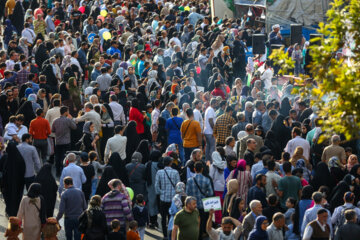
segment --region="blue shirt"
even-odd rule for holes
[[[56,218],[58,220],[62,218],[62,217],[64,213],[66,218],[76,218],[76,220],[87,207],[87,204],[84,195],[84,193],[80,190],[71,186],[61,195],[61,197],[58,214]]]
[[[161,115],[160,116],[166,120],[169,120],[167,119],[171,118],[170,112],[166,109],[164,109],[161,113]]]
[[[121,51],[118,49],[112,46],[111,47],[107,49],[106,53],[111,56],[116,53],[120,54],[119,55],[120,60],[121,58]]]
[[[68,176],[72,177],[73,181],[73,185],[74,187],[79,189],[82,190],[82,184],[86,182],[86,177],[84,173],[82,168],[76,165],[74,164],[76,163],[70,163],[68,166],[63,169],[60,179],[59,193],[61,194],[64,186],[63,179]]]
[[[180,182],[180,178],[179,173],[175,170],[168,166],[163,169],[159,170],[156,174],[155,181],[155,190],[157,194],[160,194],[160,199],[161,201],[170,203],[175,195],[176,194],[175,187],[178,182]]]
[[[266,195],[262,189],[255,185],[249,189],[248,198],[247,200],[248,204],[253,200],[259,200],[261,203],[263,208],[264,208],[268,206],[266,198]]]
[[[96,81],[97,77],[101,75],[101,72],[94,68],[91,74],[91,81]]]
[[[174,118],[169,118],[166,122],[166,123],[165,127],[168,132],[168,143],[169,145],[173,143],[178,144],[182,144],[181,134],[180,130],[183,119],[179,117],[172,117]]]
[[[202,199],[208,197],[213,196],[214,193],[211,185],[210,178],[206,177],[199,173],[196,173],[194,177],[188,178],[186,186],[186,193],[188,196],[192,196],[196,198],[197,200],[197,209],[201,209],[205,208],[203,206]],[[196,184],[194,179],[196,179],[197,185]],[[205,197],[202,193],[206,194]]]

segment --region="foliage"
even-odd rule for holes
[[[306,84],[301,90],[302,97],[306,97],[311,99],[312,106],[318,109],[318,116],[323,117],[323,128],[328,136],[335,132],[344,134],[347,139],[359,137],[360,123],[360,47],[360,0],[334,0],[331,7],[327,13],[327,19],[326,23],[320,23],[318,32],[324,36],[323,38],[316,38],[311,41],[310,45],[310,53],[313,59],[310,71],[314,81],[318,84],[318,88],[313,88]],[[282,73],[287,73],[292,69],[291,64],[291,60],[282,50],[275,50],[270,57],[274,62],[280,65],[282,69]],[[342,51],[348,49],[349,54],[342,57],[337,56],[337,51]],[[301,82],[305,84],[305,79],[309,76],[301,76]],[[318,45],[311,44],[317,41],[322,43]]]

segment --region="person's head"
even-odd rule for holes
[[[201,154],[201,149],[197,148],[198,149],[194,149],[191,154],[192,156],[192,160],[196,162],[201,160],[202,155]]]
[[[122,134],[125,128],[123,125],[117,125],[114,129],[114,133],[117,134]]]
[[[30,134],[26,133],[22,135],[22,140],[21,138],[22,142],[27,142],[25,143],[31,144],[32,142],[32,136]]]
[[[89,112],[89,111],[93,110],[93,104],[92,104],[89,102],[85,104],[84,109],[85,107],[85,112]]]
[[[339,145],[340,143],[340,136],[338,135],[333,135],[331,138],[331,143],[334,145]]]
[[[194,115],[193,110],[190,108],[189,107],[186,111],[186,114],[190,120],[191,119],[195,116]]]
[[[248,149],[252,151],[256,151],[255,150],[257,146],[257,143],[253,138],[249,138],[249,140],[248,138],[246,142],[247,146],[247,150]]]
[[[286,175],[287,174],[291,174],[291,170],[292,166],[290,162],[284,162],[283,165],[283,169]]]
[[[233,229],[233,223],[231,217],[226,217],[222,218],[221,226],[223,233],[227,236],[229,236],[231,233]]]
[[[326,224],[327,222],[328,217],[328,213],[326,209],[322,208],[321,209],[317,211],[317,220],[322,224]]]
[[[176,109],[175,107],[171,109],[171,113],[173,117],[174,115],[174,117],[177,116],[179,111],[177,107]]]
[[[203,166],[202,162],[196,162],[194,165],[194,171],[197,173],[202,173],[203,171]]]
[[[138,222],[135,220],[131,221],[129,224],[129,228],[134,231],[136,231],[138,226]]]
[[[185,203],[185,207],[187,211],[192,212],[196,209],[197,205],[197,202],[195,197],[189,196],[187,198],[186,196]]]
[[[233,148],[235,145],[235,138],[231,136],[227,137],[225,141],[227,143],[225,144]]]
[[[346,222],[356,223],[357,221],[357,215],[355,210],[353,209],[347,209],[346,211],[345,209],[344,217],[345,215]]]
[[[260,201],[258,200],[252,200],[249,205],[250,208],[252,212],[256,215],[257,215],[257,216],[262,214],[262,205]]]
[[[349,203],[353,204],[355,199],[355,197],[354,193],[353,193],[349,191],[350,192],[346,192],[344,195],[344,201],[345,203]]]
[[[349,155],[348,159],[348,163],[353,166],[359,163],[357,156],[354,154],[350,154],[352,155]]]
[[[167,103],[165,108],[170,112],[172,112],[172,110],[175,106],[176,105],[172,102],[168,102],[170,103]],[[177,115],[172,115],[175,116]]]
[[[37,109],[36,110],[36,115],[39,117],[43,117],[44,116],[44,112],[43,109],[39,108]]]
[[[163,159],[164,166],[171,166],[173,162],[173,158],[168,156]]]
[[[300,101],[298,104],[300,112],[301,111],[302,111],[306,109],[306,105],[305,101]]]
[[[289,112],[290,119],[291,118],[294,120],[298,119],[297,118],[297,111],[295,109],[291,109]]]
[[[144,196],[141,194],[137,194],[136,197],[136,203],[139,204],[143,204],[144,202]]]
[[[69,188],[69,187],[73,186],[73,181],[72,177],[68,176],[64,178],[63,181],[65,189]]]
[[[120,190],[122,186],[122,183],[120,179],[112,179],[109,183],[109,187],[113,190]]]
[[[254,134],[254,126],[252,124],[247,124],[245,127],[245,131],[249,134],[247,135]]]
[[[63,116],[67,116],[68,114],[69,108],[66,106],[62,106],[60,109],[60,114]]]
[[[101,205],[101,196],[97,195],[93,195],[95,196],[92,196],[89,202],[89,205],[94,208],[96,207],[100,207]]]
[[[273,223],[277,229],[282,229],[280,228],[284,227],[285,223],[285,215],[279,212],[278,212],[274,214],[272,219],[273,221]]]
[[[312,195],[312,199],[314,200],[315,204],[321,204],[321,203],[323,199],[323,194],[320,192],[314,192]]]
[[[112,231],[116,232],[120,230],[121,226],[120,221],[117,219],[115,219],[111,221],[111,227]]]
[[[278,114],[279,113],[275,110],[273,109],[269,111],[269,115],[270,117],[273,121],[277,118]]]
[[[256,100],[255,103],[255,108],[260,111],[263,111],[264,109],[264,102],[260,100]]]
[[[296,203],[296,199],[292,197],[289,197],[286,201],[286,202],[285,204],[288,209],[293,208],[295,207]]]
[[[292,131],[292,137],[294,138],[298,136],[301,136],[301,129],[298,127],[294,127]]]
[[[266,184],[266,175],[262,174],[258,174],[257,176],[256,174],[255,182],[256,180],[256,185],[259,187],[264,187]]]

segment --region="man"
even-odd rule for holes
[[[210,196],[213,196],[214,192],[213,191],[212,184],[209,178],[204,176],[202,173],[203,173],[204,167],[202,162],[196,162],[194,168],[195,172],[195,176],[190,178],[188,178],[186,186],[186,193],[188,196],[192,196],[196,198],[198,205],[197,207],[199,211],[201,221],[200,222],[200,235],[201,235],[206,232],[206,222],[208,218],[208,213],[204,212],[204,207],[202,201],[203,198],[206,198]]]
[[[48,110],[46,114],[45,119],[49,121],[50,127],[52,130],[52,125],[55,119],[59,118],[61,116],[60,109],[60,101],[59,99],[55,99],[53,103],[54,106],[50,109]],[[55,137],[55,134],[53,133],[50,134],[51,137]]]
[[[300,101],[298,104],[299,108],[298,119],[299,122],[303,122],[306,118],[309,118],[310,116],[313,112],[314,111],[310,108],[307,108],[307,105],[305,101]]]
[[[325,224],[326,222],[330,228],[330,233],[332,232],[331,217],[329,210],[323,208],[322,206],[322,202],[324,197],[322,193],[320,192],[315,192],[312,194],[312,198],[314,202],[315,203],[313,207],[306,210],[304,215],[300,233],[302,233],[305,238],[305,232],[304,234],[305,228],[307,228],[312,221],[316,221],[316,218],[318,214],[318,211],[323,210],[325,210],[327,213],[325,220]]]
[[[275,104],[272,102],[271,102],[266,105],[266,110],[263,114],[261,123],[262,122],[261,126],[263,127],[265,133],[269,131],[271,127],[273,121],[269,114],[271,110],[275,109]]]
[[[94,68],[91,73],[91,81],[95,81],[97,80],[97,76],[98,78],[101,74],[101,65],[98,61],[96,64],[95,62]]]
[[[118,100],[116,95],[111,95],[109,99],[109,105],[113,113],[114,123],[114,125],[125,125],[126,123],[124,110],[122,106],[122,105],[117,102]]]
[[[199,122],[200,124],[201,131],[203,132],[204,128],[204,124],[202,115],[201,111],[202,107],[202,102],[199,100],[197,99],[193,101],[193,103],[194,111],[193,109],[194,115],[194,120]]]
[[[333,135],[331,138],[331,145],[330,145],[326,147],[325,148],[322,154],[321,160],[326,163],[328,163],[329,159],[332,157],[336,157],[340,160],[342,164],[346,164],[346,157],[345,150],[343,147],[339,146],[340,142],[340,136],[338,135]]]
[[[274,194],[277,195],[277,191],[275,190],[274,185],[276,185],[277,187],[279,180],[280,182],[281,177],[276,171],[275,173],[275,168],[276,164],[274,160],[269,160],[271,161],[267,161],[267,165],[268,171],[265,175],[267,180],[265,188],[266,190],[266,194],[267,198],[270,194]],[[276,184],[273,183],[275,182]]]
[[[247,148],[247,140],[251,138],[252,139],[253,139],[257,142],[256,147],[254,151],[254,154],[260,152],[260,148],[264,146],[263,139],[260,137],[254,134],[255,133],[254,126],[251,124],[247,124],[245,128],[245,130],[247,134],[248,135],[240,139],[240,146],[239,153],[236,154],[241,157],[240,158],[240,159],[244,158],[244,155]]]
[[[345,204],[334,209],[333,215],[331,219],[331,223],[338,229],[345,223],[345,211],[350,210],[354,210],[358,219],[359,219],[360,215],[360,210],[358,207],[354,206],[355,197],[354,193],[350,192],[346,192],[344,195],[344,200]]]
[[[46,25],[46,33],[49,34],[51,32],[55,32],[55,25],[52,19],[53,13],[54,12],[50,9],[47,9],[47,15],[45,19]]]
[[[155,182],[155,188],[156,194],[160,194],[160,212],[162,220],[161,221],[163,234],[164,238],[167,238],[167,216],[169,219],[169,209],[171,205],[172,199],[176,195],[175,189],[176,183],[180,182],[180,178],[179,174],[176,169],[171,168],[172,163],[173,159],[170,157],[166,157],[163,159],[165,168],[160,170],[156,173]]]
[[[200,54],[198,58],[198,63],[201,69],[200,75],[200,79],[202,84],[205,88],[205,90],[207,90],[208,82],[208,74],[207,65],[212,62],[212,60],[214,56],[214,51],[211,51],[211,52],[208,58],[207,55],[207,48],[203,47],[201,50]],[[190,20],[190,17],[189,18]]]
[[[55,156],[56,176],[60,176],[63,166],[63,160],[66,153],[66,152],[70,150],[71,146],[71,130],[76,130],[77,126],[71,115],[70,116],[68,107],[64,106],[60,108],[60,114],[61,116],[59,118],[55,119],[52,125],[52,131],[55,135]]]
[[[78,54],[78,60],[83,71],[83,73],[86,69],[88,63],[87,59],[86,55],[87,56],[88,43],[86,42],[82,42],[80,47],[77,52]]]
[[[290,196],[298,201],[300,200],[300,199],[302,187],[300,178],[295,176],[292,176],[291,171],[292,166],[290,162],[287,162],[283,163],[283,169],[285,173],[285,176],[279,180],[278,188],[275,188],[281,200],[281,207],[286,210],[286,201]]]
[[[196,148],[202,148],[202,137],[200,123],[194,120],[194,115],[193,110],[190,108],[186,110],[186,114],[189,120],[185,120],[181,125],[180,132],[181,130],[181,136],[183,141],[183,145],[185,154],[185,160],[190,159],[191,152]]]
[[[216,97],[219,96],[224,100],[225,100],[225,94],[222,89],[221,86],[222,88],[222,84],[220,80],[216,80],[214,83],[214,87],[215,87],[213,91],[212,90],[211,95]]]
[[[283,38],[281,34],[280,33],[280,25],[278,24],[276,24],[272,26],[272,33],[271,31],[269,35],[270,45],[273,44],[283,44]]]
[[[30,122],[29,131],[29,132],[32,136],[34,140],[33,144],[36,148],[41,158],[43,164],[46,162],[48,147],[47,137],[51,134],[50,125],[48,121],[44,118],[44,114],[43,109],[39,108],[36,111],[36,115],[37,117]]]
[[[232,126],[236,123],[233,117],[232,118],[233,111],[232,107],[228,106],[225,110],[225,113],[218,118],[214,126],[214,135],[216,138],[216,142],[217,146],[219,146],[224,147],[226,138],[231,135],[231,130]]]
[[[32,45],[34,44],[34,40],[36,39],[36,35],[34,31],[30,28],[30,24],[29,23],[25,23],[24,25],[24,29],[22,30],[21,37],[22,37],[26,38],[28,43]]]
[[[331,233],[331,228],[329,224],[328,225],[327,220],[329,216],[328,210],[324,209],[321,209],[317,211],[317,218],[309,223],[310,224],[307,224],[302,240],[319,239],[330,239]]]
[[[255,128],[259,125],[261,126],[262,124],[262,117],[264,110],[264,105],[263,101],[259,100],[256,100],[255,103],[255,111],[253,112],[252,121],[253,124]]]
[[[109,138],[106,144],[105,150],[104,157],[105,162],[107,162],[112,153],[116,152],[120,154],[121,159],[125,161],[126,157],[126,153],[127,137],[123,135],[124,130],[124,126],[122,125],[117,125],[114,130],[115,134],[113,137]]]
[[[211,162],[212,162],[212,154],[215,150],[215,138],[213,134],[213,129],[215,125],[216,116],[215,113],[215,109],[217,104],[217,100],[213,97],[210,101],[210,106],[206,109],[204,117],[204,132],[206,143],[205,156],[205,160]]]
[[[37,151],[35,147],[31,145],[32,141],[32,138],[30,134],[26,133],[22,135],[22,143],[17,146],[18,149],[25,162],[26,169],[24,177],[25,181],[26,189],[28,190],[31,184],[34,182],[35,178],[35,172],[39,171],[41,167],[40,160]]]
[[[247,123],[245,121],[245,117],[244,113],[240,112],[236,114],[236,117],[238,121],[238,123],[233,126],[231,131],[231,135],[236,139],[234,140],[240,140],[237,136],[240,131],[244,131]]]
[[[297,127],[294,127],[292,131],[292,135],[293,139],[289,140],[284,150],[284,151],[289,153],[292,157],[294,153],[296,148],[299,146],[303,148],[303,156],[307,158],[308,159],[310,159],[310,146],[309,142],[302,138],[301,135],[301,129]]]
[[[358,216],[355,210],[346,210],[344,214],[345,216],[346,221],[344,225],[339,228],[336,232],[335,236],[335,240],[343,240],[356,239],[360,239],[360,227],[357,223]]]
[[[61,195],[61,197],[58,214],[56,218],[58,222],[65,214],[64,224],[65,228],[66,239],[69,240],[81,240],[81,234],[78,229],[79,225],[78,219],[85,209],[87,209],[87,204],[84,195],[82,191],[74,187],[72,178],[68,176],[61,180],[61,184],[65,187],[66,191]]]
[[[271,240],[283,240],[284,238],[284,233],[283,235],[285,224],[285,215],[280,212],[273,214],[272,223],[267,227],[268,239]]]
[[[60,180],[59,193],[61,194],[63,190],[64,186],[63,185],[63,180],[67,177],[71,177],[74,187],[78,189],[82,190],[82,186],[86,181],[86,177],[84,173],[83,169],[75,164],[76,160],[76,155],[73,153],[69,153],[66,158],[66,159],[69,163],[69,165],[63,169],[61,175]]]
[[[111,56],[116,53],[120,54],[119,55],[120,60],[121,58],[121,52],[118,48],[118,42],[114,40],[115,41],[111,41],[111,47],[107,49],[106,53],[110,56]]]
[[[262,207],[267,207],[268,205],[266,198],[266,195],[263,189],[265,188],[266,182],[266,176],[263,174],[257,174],[255,178],[255,182],[256,184],[249,189],[249,191],[247,201],[249,204],[252,200],[256,200],[255,199],[260,201],[262,205]]]
[[[256,217],[262,215],[262,205],[260,201],[258,200],[252,200],[249,205],[251,212],[246,215],[243,221],[243,231],[244,239],[247,239],[249,235],[249,233],[253,230],[255,223],[255,221]]]
[[[101,90],[101,95],[103,99],[111,84],[112,79],[110,75],[107,74],[107,69],[106,67],[102,67],[101,70],[101,75],[97,77],[96,81],[98,84],[100,92]]]
[[[197,207],[197,199],[189,195],[185,200],[185,207],[176,214],[174,218],[174,224],[171,239],[174,240],[197,240],[199,236],[199,229],[200,221],[199,212],[196,207]]]
[[[236,219],[231,217],[226,217],[222,218],[221,228],[215,230],[212,226],[212,219],[214,214],[214,210],[212,208],[209,212],[209,216],[206,227],[206,230],[211,240],[220,240],[224,239],[220,236],[225,236],[227,240],[228,239],[239,239],[240,236],[242,232],[242,226],[240,222]],[[233,229],[235,225],[236,230],[233,230]]]
[[[273,77],[274,73],[274,72],[271,67],[271,63],[270,60],[266,60],[265,63],[265,70],[261,76],[260,77],[260,78],[263,82],[265,86],[264,87],[265,90],[269,91],[270,87],[272,86],[272,82],[271,81]]]
[[[99,114],[95,111],[94,112],[93,105],[89,102],[87,103],[86,103],[84,107],[85,111],[85,114],[75,119],[75,122],[90,121],[94,124],[94,128],[96,133],[99,133],[101,129],[101,118]]]
[[[114,179],[109,182],[109,186],[112,190],[106,194],[102,199],[101,207],[105,215],[107,224],[110,228],[112,220],[117,219],[120,223],[120,231],[126,236],[126,223],[132,221],[133,217],[131,212],[130,203],[125,193],[121,192],[122,186],[122,182],[118,179]]]
[[[15,81],[18,87],[20,87],[28,81],[28,77],[30,73],[30,63],[26,61],[22,61],[21,64],[22,69],[21,70],[17,72],[17,75]]]
[[[158,122],[157,122],[159,118],[161,113],[160,110],[162,103],[160,99],[156,99],[154,102],[155,109],[151,112],[151,132],[153,136],[153,141],[155,142],[157,138],[158,128]]]
[[[255,156],[254,152],[257,146],[257,142],[254,140],[255,139],[249,138],[246,143],[247,145],[247,149],[245,150],[244,157],[245,162],[246,160],[246,164],[250,169],[253,166],[254,162]]]

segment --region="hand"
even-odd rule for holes
[[[99,135],[96,135],[94,138],[95,142],[96,141],[99,139]]]
[[[215,211],[214,209],[210,209],[209,214],[209,218],[212,217]]]
[[[272,182],[272,186],[275,187],[273,188],[278,187],[278,183],[273,179]]]

